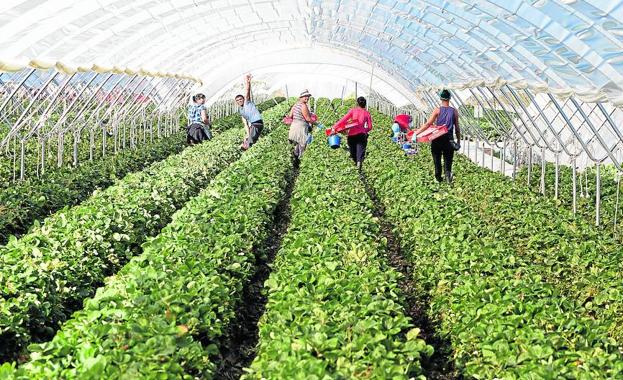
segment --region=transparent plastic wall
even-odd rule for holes
[[[326,48],[374,65],[411,92],[426,86],[500,79],[557,92],[572,92],[581,100],[597,99],[623,105],[623,2],[598,0],[487,0],[421,0],[175,0],[124,1],[118,0],[84,1],[68,0],[61,3],[51,0],[31,1],[17,0],[0,3],[0,58],[30,59],[43,57],[87,66],[99,61],[125,67],[154,67],[158,70],[191,73],[210,85],[210,91],[218,92],[246,66],[251,71],[270,65],[278,66],[297,49],[308,49],[308,54],[298,54],[288,65],[318,60],[322,70],[338,66],[339,62],[329,62],[312,52],[318,48]]]
[[[601,224],[601,202],[604,191],[609,195],[614,207],[614,214],[610,221],[616,226],[619,222],[620,194],[620,184],[623,171],[623,109],[608,102],[585,102],[574,96],[560,97],[548,92],[536,92],[528,88],[516,88],[506,84],[500,86],[481,86],[451,90],[453,105],[459,109],[461,127],[464,139],[461,152],[483,167],[506,174],[514,179],[525,180],[528,186],[535,188],[544,195],[556,198],[568,196],[574,212],[578,210],[579,197],[590,198],[594,203],[595,224]],[[436,90],[419,91],[418,96],[428,102],[428,113],[439,103]],[[562,170],[571,174],[563,178]],[[567,190],[571,194],[561,194]]]
[[[180,128],[180,114],[187,103],[189,91],[195,84],[194,80],[171,77],[151,77],[133,73],[78,71],[68,73],[54,67],[47,69],[26,68],[13,72],[0,72],[0,160],[4,166],[12,166],[12,179],[23,179],[29,176],[41,176],[50,166],[79,165],[80,152],[88,151],[86,159],[90,160],[118,152],[172,133]]]

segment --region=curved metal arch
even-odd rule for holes
[[[453,16],[461,19],[466,23],[473,25],[473,30],[481,30],[486,32],[486,29],[479,24],[481,23],[475,24],[470,20],[469,20],[461,16],[461,14],[445,7],[441,7],[437,4],[430,1],[424,1],[427,5],[433,8],[439,8],[442,12],[449,13]],[[508,58],[510,55],[515,61],[519,60],[519,58],[523,58],[527,59],[533,63],[539,63],[545,66],[542,60],[530,52],[526,52],[527,54],[517,51],[521,55],[518,57],[513,54],[504,54]],[[417,21],[422,22],[432,12],[428,12],[428,7],[426,10],[420,9],[423,14],[419,17],[415,16]],[[495,34],[487,32],[489,41],[490,39],[497,40],[501,42]],[[511,37],[498,30],[498,34],[500,34],[509,38]],[[440,13],[439,18],[443,20],[443,16]],[[521,31],[514,27],[512,28],[521,32]],[[529,36],[525,32],[524,35]],[[487,44],[490,46],[492,44]],[[561,79],[559,77],[559,82]]]
[[[245,67],[252,71],[258,68],[275,67],[280,67],[290,65],[313,64],[319,64],[336,67],[342,67],[361,72],[366,79],[372,74],[368,69],[370,66],[363,60],[359,57],[351,55],[346,55],[342,52],[336,53],[337,56],[341,55],[350,57],[354,61],[352,64],[342,62],[305,60],[302,62],[296,61],[294,57],[290,60],[271,61],[264,66],[254,64],[263,57],[273,57],[272,52],[257,56],[253,62],[247,62]],[[397,80],[395,75],[388,74],[382,69],[375,71],[375,81],[380,81],[384,83],[389,87],[401,94],[404,98],[408,99],[415,95],[412,84],[407,81],[408,85]],[[231,74],[219,71],[214,73],[211,78],[222,78],[229,75],[233,78],[239,78],[239,72]],[[224,83],[212,92],[215,93],[228,85]],[[229,62],[230,66],[239,63],[241,60]],[[208,87],[215,84],[213,83],[204,83],[204,86]],[[302,54],[295,54],[296,57]],[[397,83],[391,83],[392,80]],[[296,51],[293,53],[300,53]]]
[[[392,62],[382,61],[378,63],[380,67],[383,67],[386,72],[396,75],[401,72],[400,67],[393,65],[388,65]],[[359,59],[365,58],[374,61],[381,59],[368,54],[364,54],[360,51],[354,50],[354,46],[347,46],[352,55],[356,56]],[[194,46],[197,49],[209,51],[218,56],[218,51],[213,48],[223,43],[218,41],[213,45],[205,45],[209,43]],[[185,68],[189,68],[195,65],[194,61],[192,60],[193,54],[189,52],[189,54],[180,56],[178,55],[178,59],[182,61],[191,62]],[[227,61],[232,57],[221,56],[218,61],[214,61],[213,66],[218,68],[220,62]],[[332,45],[316,44],[317,45],[327,46],[334,49],[336,44]],[[413,85],[411,80],[406,78],[400,73],[401,77],[406,79]],[[263,41],[255,36],[255,41]],[[270,29],[265,32],[270,33]],[[422,68],[425,70],[428,68],[424,67]],[[186,48],[182,48],[179,50],[183,50]],[[176,50],[175,54],[179,54]],[[370,53],[367,50],[366,53]]]
[[[485,20],[471,30],[475,30],[486,29],[488,20],[493,20],[496,15],[491,14],[491,9],[501,9],[508,10],[509,6],[505,5],[498,1],[486,1],[483,7],[482,2],[476,3],[472,1],[470,5],[462,8],[468,11],[478,8],[478,13],[474,16],[476,20]],[[518,11],[519,7],[515,10],[511,9],[507,13],[507,17],[497,20],[497,22],[502,22],[511,30],[530,39],[531,43],[537,46],[540,42],[527,34],[525,31],[518,29],[516,25],[508,19],[514,17],[520,18],[531,25],[537,25],[534,23],[530,23],[529,19],[525,17],[523,13]],[[552,50],[550,46],[542,44],[543,47],[546,48],[549,54],[565,64],[568,69],[582,77],[584,81],[593,84],[588,76],[568,59],[562,56],[558,55],[556,51]],[[429,0],[425,3],[435,8],[438,8],[455,17],[460,17],[459,7],[452,3],[435,3]],[[545,78],[552,79],[558,83],[567,83],[563,78],[555,78],[556,70],[552,68],[546,68],[539,75]],[[608,66],[619,77],[618,72],[614,70],[607,60],[603,60],[603,64],[595,66],[591,62],[587,62],[589,67],[594,71],[597,71],[602,76],[609,73],[604,73],[603,68]],[[512,53],[510,55],[523,57],[526,50],[521,49],[519,44],[515,43],[512,48]],[[565,45],[566,49],[583,59],[585,58],[572,46]],[[492,25],[491,27],[498,31],[499,36],[512,37],[507,32]],[[540,12],[539,14],[547,15],[539,11],[538,7],[527,3],[525,6],[530,8],[531,12]],[[379,9],[386,6],[384,4],[371,2],[373,10]],[[89,8],[86,6],[85,10],[82,14],[88,14],[89,11],[96,11],[96,7]],[[107,3],[115,6],[124,3],[120,1],[114,1]],[[165,6],[167,12],[177,9],[175,6]],[[548,36],[563,44],[564,42],[550,34]],[[573,37],[580,46],[583,44],[583,40]],[[465,23],[475,25],[472,20],[463,19]],[[239,6],[244,7],[251,6],[249,2]],[[549,24],[558,24],[553,18]],[[409,10],[417,9],[421,10],[423,8],[417,8],[413,7]],[[151,12],[152,17],[154,14],[159,15],[157,12]],[[475,59],[476,64],[483,65]],[[190,1],[185,1],[184,4],[190,4]],[[208,4],[212,4],[208,1],[201,3]],[[163,24],[164,28],[167,28],[167,24]],[[579,1],[584,5],[586,2]],[[459,36],[455,33],[454,38]],[[490,53],[484,52],[485,56]],[[583,12],[575,12],[581,14]],[[426,15],[421,18],[424,19]],[[543,62],[541,59],[539,62]],[[564,75],[570,75],[568,73]]]
[[[266,64],[253,66],[252,69],[258,77],[267,76],[274,76],[284,74],[279,66],[289,66],[294,67],[304,65],[314,65],[318,63],[300,62],[302,63]],[[355,82],[364,83],[359,81],[359,77],[349,74],[352,72],[359,72],[366,80],[369,76],[370,72],[357,66],[340,64],[332,64],[333,67],[349,68],[349,73],[334,74],[328,73],[321,73],[320,76],[331,77],[342,80],[346,79]],[[233,74],[222,79],[223,83],[218,90],[214,91],[210,96],[207,103],[223,100],[222,95],[235,85],[239,79],[239,74]],[[394,86],[383,78],[375,77],[375,82],[377,82],[377,86],[374,92],[380,94],[385,97],[384,91],[378,89],[378,82],[383,83],[384,87],[388,88],[404,97],[408,102],[413,103],[409,96],[416,97],[415,93],[407,92]],[[294,74],[289,72],[286,74]],[[367,85],[363,84],[364,88]],[[305,71],[303,74],[307,74]]]
[[[160,55],[156,53],[150,56],[148,55],[146,60],[152,62],[157,59],[160,60],[156,62],[168,61],[169,63],[171,60],[170,56],[176,56],[181,51],[189,49],[185,46],[197,45],[191,41],[186,45],[177,44],[177,49],[172,52],[167,52],[167,55]],[[202,43],[201,48],[209,48],[212,49],[216,45],[224,44],[236,39],[241,35],[245,35],[247,32],[243,30],[236,34],[232,35],[228,32],[238,30],[241,28],[235,28],[223,32],[228,35],[228,39],[223,40],[222,36],[214,36],[212,40],[216,40],[215,45],[211,45]],[[137,56],[143,56],[149,48],[142,48],[137,51]],[[273,27],[262,29],[263,32],[274,31]],[[382,64],[382,60],[372,56],[378,64]],[[190,58],[190,55],[180,57],[183,62],[186,58]],[[257,23],[250,26],[264,25],[261,23]],[[291,22],[295,22],[300,20],[288,20]],[[378,33],[383,33],[383,31],[374,31]],[[361,33],[361,30],[357,31]]]
[[[446,18],[443,14],[443,9],[433,2],[425,0],[421,2],[427,4],[426,9],[418,7],[417,11],[421,14],[419,17],[405,12],[393,12],[395,10],[384,5],[385,14],[393,16],[394,13],[398,14],[399,16],[417,23],[425,25],[424,35],[439,28]],[[475,38],[471,36],[462,28],[454,26],[454,33],[449,32],[437,40],[427,44],[427,47],[435,47],[441,43],[445,44],[451,38],[447,36],[456,37],[464,44],[475,47],[478,52],[479,49],[469,40],[472,39],[484,46],[491,46],[493,41],[498,41],[498,36],[489,33],[488,38]],[[453,14],[450,12],[454,18],[460,19],[463,23],[471,25],[474,29],[481,29],[478,25],[464,18],[459,14]],[[517,57],[507,54],[499,57],[496,53],[495,58],[497,58],[498,64],[506,64],[506,59],[511,58],[518,62]],[[437,23],[426,20],[431,15],[436,15],[438,18]],[[464,67],[465,64],[473,65],[476,63],[463,60],[463,64],[458,63],[458,67]],[[408,33],[415,37],[418,37],[422,34],[416,33]],[[458,56],[461,60],[461,52],[454,51]],[[404,27],[400,30],[410,32],[409,30]],[[516,70],[508,71],[509,73],[513,72],[517,74]],[[452,43],[448,45],[453,49]],[[463,36],[458,36],[459,31]],[[447,27],[453,27],[450,23]],[[435,9],[440,9],[439,13]],[[445,13],[450,13],[446,10]]]
[[[376,29],[373,30],[373,32],[381,34],[381,33],[385,34],[387,32]],[[431,46],[437,45],[440,43],[436,40],[434,41],[433,41],[428,45]],[[410,35],[414,37],[420,37],[422,36],[416,33]],[[500,58],[498,56],[498,61],[501,62],[505,61],[504,60],[504,57]],[[462,67],[466,66],[464,64],[459,64],[458,66]],[[463,39],[461,40],[464,42],[468,42],[467,40]],[[443,44],[444,43],[446,43],[441,38]],[[482,68],[480,65],[480,68],[481,70],[478,71],[482,71]],[[457,51],[454,52],[458,54],[456,55],[459,55]],[[292,22],[297,20],[290,20]],[[139,56],[142,54],[138,54]],[[465,21],[468,22],[470,21]],[[141,36],[144,37],[146,36]],[[466,63],[468,62],[463,62]]]
[[[457,17],[459,16],[457,15],[456,15]],[[245,6],[247,5],[242,5]],[[139,38],[140,38],[140,37],[139,36]]]
[[[431,65],[426,65],[422,71],[431,72],[433,68]],[[214,46],[210,45],[201,45],[201,48],[208,48],[212,51],[214,51]],[[229,39],[223,41],[222,39],[217,42],[217,44],[220,44],[229,42]],[[182,61],[186,60],[186,58],[190,58],[192,54],[187,55],[181,58]],[[180,50],[184,50],[186,48],[182,47],[174,52],[176,56]],[[343,25],[344,28],[348,27],[352,27],[352,22],[351,24]],[[373,56],[371,58],[379,63],[379,59]],[[360,33],[366,33],[362,30],[355,30],[355,32]],[[171,58],[167,57],[162,59],[170,62]],[[383,31],[374,31],[377,33],[386,33]],[[237,38],[238,35],[233,35],[232,38]],[[153,61],[154,57],[152,57],[149,59]],[[245,32],[241,32],[240,34],[245,34]],[[270,28],[265,31],[270,31]],[[454,71],[458,73],[457,69]]]

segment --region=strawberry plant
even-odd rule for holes
[[[139,250],[141,243],[149,236],[153,236],[169,221],[172,214],[230,163],[239,157],[240,152],[237,144],[241,137],[241,130],[231,130],[216,137],[210,142],[196,146],[155,164],[141,172],[131,174],[105,190],[95,192],[93,196],[79,206],[61,211],[45,219],[42,225],[35,225],[31,232],[19,239],[12,238],[6,246],[0,248],[0,295],[0,337],[3,342],[0,349],[0,357],[7,359],[20,352],[29,342],[48,339],[72,311],[80,308],[82,299],[89,297],[106,276],[115,273],[117,269]]]
[[[19,235],[24,233],[34,222],[66,206],[72,206],[87,198],[96,188],[103,188],[112,184],[116,178],[120,178],[131,172],[139,170],[149,164],[163,159],[172,154],[180,152],[185,146],[184,134],[178,133],[169,137],[165,137],[134,149],[129,149],[122,151],[118,154],[98,160],[88,161],[76,168],[66,168],[59,169],[39,178],[29,178],[22,182],[16,182],[7,187],[0,190],[0,244],[6,243],[10,235]]]
[[[248,370],[247,379],[340,378],[407,378],[421,375],[420,359],[432,354],[432,348],[418,337],[418,331],[405,316],[397,283],[399,275],[390,268],[383,258],[384,241],[378,237],[380,229],[378,222],[372,215],[372,205],[358,177],[356,170],[343,151],[331,151],[325,144],[313,143],[304,154],[299,177],[292,196],[292,215],[291,224],[273,266],[273,271],[266,283],[268,302],[259,326],[260,342],[256,358]]]
[[[418,292],[421,299],[430,299],[429,316],[438,323],[440,333],[450,339],[457,367],[468,377],[485,378],[522,378],[528,376],[582,378],[617,378],[623,373],[623,361],[617,343],[607,336],[609,325],[586,314],[581,305],[560,290],[559,284],[547,281],[548,265],[539,265],[536,256],[524,256],[524,251],[515,247],[514,235],[524,219],[533,217],[542,222],[535,207],[525,207],[520,196],[499,188],[504,186],[492,180],[478,185],[482,179],[466,168],[464,160],[459,159],[456,167],[457,179],[453,188],[434,183],[430,153],[424,145],[416,157],[406,157],[397,146],[388,144],[385,137],[377,131],[377,139],[371,139],[370,154],[365,170],[368,179],[386,208],[386,216],[396,227],[396,231],[415,268],[414,277],[419,286]],[[517,209],[511,215],[524,214],[515,224],[499,223],[508,217],[509,209]],[[556,257],[549,261],[549,251],[541,251],[541,260],[548,262],[554,274]],[[376,120],[389,128],[391,119],[377,115]],[[539,247],[539,237],[530,242]],[[547,237],[556,239],[551,232]]]
[[[15,366],[7,363],[0,370],[0,377],[21,378],[159,378],[204,378],[212,376],[218,352],[218,344],[229,322],[233,318],[245,284],[254,270],[255,259],[253,248],[263,241],[272,218],[272,212],[284,194],[287,176],[293,171],[287,144],[283,144],[288,132],[282,127],[261,140],[237,162],[219,174],[210,185],[173,216],[172,221],[158,236],[144,244],[144,252],[130,261],[117,275],[110,277],[94,298],[86,301],[84,309],[74,314],[51,342],[30,347],[32,360],[15,371]]]

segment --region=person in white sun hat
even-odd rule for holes
[[[313,123],[310,110],[309,111],[308,102],[311,97],[310,93],[306,88],[300,95],[297,103],[292,108],[289,115],[293,120],[289,130],[289,141],[295,145],[293,153],[296,159],[300,159],[302,156],[307,144],[308,138],[308,131]]]

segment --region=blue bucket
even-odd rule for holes
[[[333,149],[336,149],[340,147],[341,139],[342,138],[338,135],[331,135],[330,137],[329,135],[328,142],[329,146]]]
[[[412,149],[412,145],[408,143],[406,143],[402,145],[402,149],[406,150],[411,149]]]

